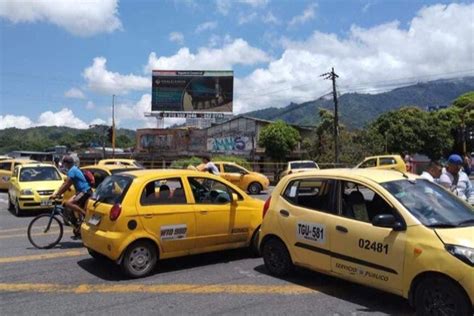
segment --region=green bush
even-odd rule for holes
[[[193,157],[186,158],[173,161],[170,167],[170,168],[175,169],[186,169],[189,165],[196,166],[200,164],[201,164],[201,159],[197,157],[193,156]]]

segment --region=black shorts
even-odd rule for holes
[[[73,203],[83,208],[88,199],[91,197],[91,191],[86,191],[88,192],[80,192],[75,195],[72,200]]]

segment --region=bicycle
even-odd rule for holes
[[[35,217],[29,224],[27,233],[30,243],[35,247],[39,249],[50,249],[57,245],[61,240],[63,236],[64,230],[63,226],[69,226],[73,227],[73,233],[76,238],[80,237],[80,227],[84,218],[82,214],[77,220],[72,211],[61,205],[60,200],[56,199],[53,202],[53,207],[50,213],[41,214]],[[63,220],[61,221],[58,217],[59,217]]]

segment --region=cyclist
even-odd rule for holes
[[[77,220],[81,214],[85,217],[85,207],[88,200],[92,194],[92,190],[89,184],[81,170],[76,166],[75,166],[73,158],[70,156],[65,156],[63,159],[63,165],[67,170],[67,178],[63,185],[49,198],[54,199],[61,195],[69,189],[73,185],[75,189],[76,193],[74,196],[67,201],[63,204],[73,212]]]

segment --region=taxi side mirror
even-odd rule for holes
[[[375,216],[372,221],[373,226],[380,227],[391,228],[395,231],[400,231],[405,230],[405,226],[400,220],[396,219],[394,215],[390,214],[381,214]]]

